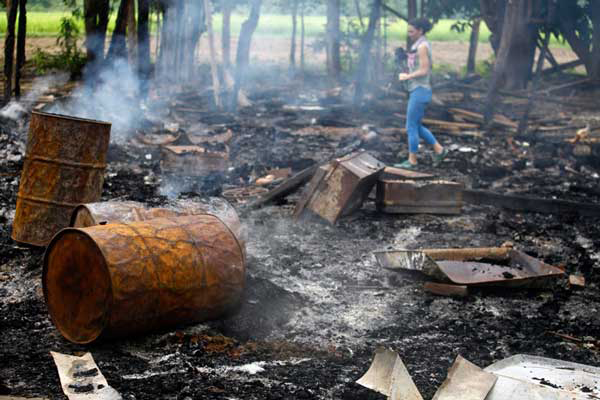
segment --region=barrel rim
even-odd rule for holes
[[[109,324],[111,311],[113,304],[113,286],[112,277],[106,261],[106,255],[98,245],[91,235],[81,228],[67,227],[56,233],[46,247],[43,258],[42,285],[44,296],[44,300],[48,309],[48,313],[54,325],[67,340],[77,344],[88,344],[97,340],[105,331]],[[101,328],[94,337],[85,341],[75,341],[59,327],[48,307],[48,292],[46,283],[48,270],[48,258],[51,250],[58,240],[65,234],[70,233],[71,232],[76,232],[84,236],[91,241],[94,247],[102,256],[102,263],[101,267],[109,278],[109,300],[106,309],[106,317]]]
[[[246,261],[245,252],[243,248],[240,243],[240,241],[237,236],[232,230],[226,222],[224,221],[218,216],[214,214],[210,213],[206,213],[202,214],[196,214],[199,215],[207,215],[215,217],[220,222],[224,225],[227,230],[231,235],[235,241],[239,249],[240,253],[242,257],[242,260],[244,271],[246,270]],[[241,224],[241,219],[240,221],[240,226]],[[238,219],[239,221],[239,216]]]
[[[72,120],[76,121],[87,122],[97,124],[112,126],[111,122],[97,120],[93,119],[85,118],[70,116],[62,114],[55,113],[51,113],[33,110],[31,115],[37,114],[41,116],[67,120]]]
[[[75,224],[77,215],[79,211],[83,209],[87,209],[89,212],[89,208],[86,206],[91,203],[81,203],[73,208],[70,218],[69,223],[69,228],[74,228],[78,229],[73,225]]]

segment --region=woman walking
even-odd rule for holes
[[[432,60],[431,53],[431,46],[425,35],[432,27],[431,23],[425,18],[420,18],[409,21],[408,34],[412,44],[408,56],[408,73],[399,73],[399,81],[406,81],[409,95],[406,117],[406,127],[408,136],[409,152],[408,160],[394,166],[401,168],[414,169],[417,165],[417,154],[420,137],[433,147],[435,153],[434,158],[434,166],[439,165],[446,155],[447,151],[426,127],[422,125],[422,120],[426,107],[432,98],[431,81]]]

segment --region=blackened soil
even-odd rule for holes
[[[332,227],[313,223],[296,223],[290,218],[298,193],[280,204],[253,211],[235,203],[248,230],[248,283],[240,308],[223,319],[189,327],[180,326],[134,338],[106,340],[87,346],[73,345],[62,338],[49,319],[40,286],[42,250],[19,245],[9,239],[22,160],[0,163],[0,395],[64,398],[50,351],[72,354],[90,351],[110,384],[127,399],[379,399],[385,398],[354,383],[367,370],[377,345],[389,346],[399,353],[424,397],[430,399],[458,354],[482,367],[509,356],[524,353],[600,366],[600,349],[571,342],[551,332],[596,339],[600,338],[600,225],[597,218],[563,215],[526,214],[489,207],[465,205],[460,216],[410,215],[385,215],[377,212],[371,200],[360,211]],[[257,90],[252,108],[238,115],[198,114],[180,129],[199,123],[218,134],[228,125],[235,132],[229,147],[233,167],[221,179],[208,182],[198,178],[191,190],[165,189],[158,148],[131,144],[111,147],[102,199],[140,200],[152,205],[164,204],[169,196],[200,197],[194,190],[204,184],[217,191],[248,185],[274,167],[291,167],[294,171],[361,147],[385,162],[398,162],[406,157],[405,136],[383,134],[391,115],[381,109],[405,106],[399,99],[387,98],[366,105],[361,113],[337,101],[324,111],[283,110],[282,104],[302,105],[297,89],[285,88],[263,95]],[[578,158],[564,140],[507,143],[505,131],[479,138],[437,135],[452,152],[440,168],[431,168],[429,152],[422,149],[422,169],[476,188],[577,201],[599,203],[597,158]],[[498,246],[509,240],[519,249],[550,264],[563,266],[567,272],[585,275],[585,289],[571,291],[563,279],[547,290],[478,289],[463,299],[437,297],[422,291],[423,278],[380,269],[371,252],[395,248]],[[321,122],[330,127],[357,127],[351,136],[295,135],[295,130]],[[361,141],[365,123],[380,132],[374,142]],[[16,126],[0,133],[17,138]]]

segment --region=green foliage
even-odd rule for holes
[[[79,77],[86,62],[85,54],[77,47],[77,41],[80,31],[78,25],[73,17],[62,17],[59,34],[57,38],[57,43],[62,50],[57,54],[48,53],[38,48],[34,54],[33,61],[37,73],[42,74],[46,73],[50,70],[60,70],[69,72],[72,78]]]

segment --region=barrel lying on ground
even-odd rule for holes
[[[213,215],[205,214],[172,218],[161,218],[148,221],[99,225],[81,229],[71,228],[64,229],[53,238],[44,256],[43,285],[46,302],[52,321],[64,337],[73,342],[84,344],[102,337],[128,336],[171,326],[198,322],[217,318],[235,308],[241,298],[245,282],[245,267],[242,249],[234,234],[222,221]]]
[[[103,122],[38,112],[32,112],[28,137],[26,155],[21,177],[12,234],[12,238],[19,242],[40,246],[45,246],[59,230],[69,225],[69,219],[72,211],[78,204],[97,201],[100,199],[103,183],[111,124]]]

